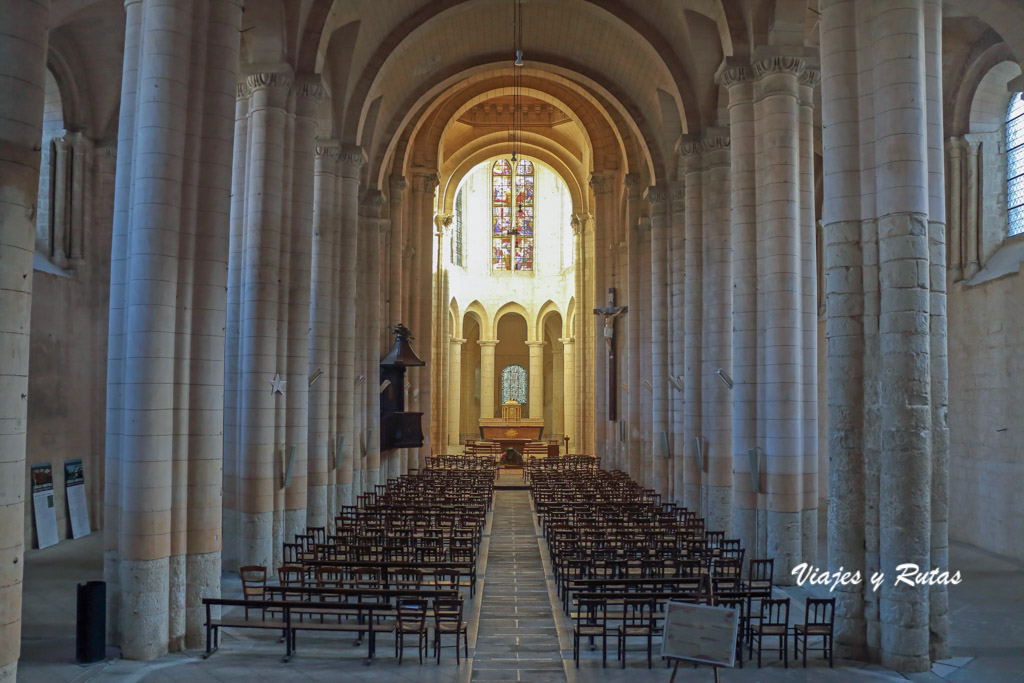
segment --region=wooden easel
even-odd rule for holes
[[[674,683],[679,666],[682,661],[690,661],[676,658],[671,658],[674,662],[674,664],[671,678],[669,683]],[[711,665],[713,670],[714,679],[715,683],[719,683],[719,671],[720,667],[716,665]]]

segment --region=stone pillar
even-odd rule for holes
[[[462,348],[467,340],[453,337],[450,341],[449,384],[448,401],[448,446],[459,446],[460,440],[462,367]]]
[[[529,409],[529,418],[543,418],[544,414],[543,409],[544,384],[543,371],[543,357],[544,341],[526,341],[529,352]]]
[[[829,284],[830,532],[829,564],[894,576],[897,563],[941,568],[945,546],[944,301],[945,256],[942,247],[944,191],[941,155],[941,10],[935,0],[906,0],[863,9],[846,0],[822,1],[822,61],[826,250]],[[876,596],[870,587],[838,592],[837,645],[842,651],[866,651],[888,667],[903,671],[927,671],[931,654],[944,651],[946,605],[942,595],[923,585],[909,586],[886,580]],[[875,128],[860,130],[850,108],[875,121]],[[858,38],[872,31],[873,45],[858,47]],[[864,382],[852,381],[861,360]],[[876,185],[864,187],[863,178],[873,179]]]
[[[580,447],[576,431],[575,408],[577,404],[576,395],[575,340],[571,336],[558,339],[563,346],[562,350],[563,362],[563,403],[564,407],[563,426],[563,435],[569,438],[569,452],[574,453],[579,452]]]
[[[389,197],[390,205],[389,215],[390,221],[390,268],[387,275],[389,284],[389,303],[390,317],[384,326],[390,329],[400,322],[408,327],[409,323],[405,318],[407,313],[404,294],[407,277],[405,266],[405,194],[408,184],[404,177],[395,176],[390,179],[389,187],[390,191]],[[397,449],[393,454],[397,476],[405,475],[408,470],[409,449]]]
[[[0,602],[4,606],[0,620],[0,681],[15,681],[21,640],[21,607],[24,537],[24,491],[30,319],[36,204],[38,190],[48,32],[49,0],[18,0],[0,5],[0,25],[4,26],[0,41],[0,79],[5,85],[0,110],[0,237],[0,344],[5,349],[0,355],[0,478],[4,483],[4,493],[0,500]]]
[[[698,468],[696,456],[697,441],[704,438],[702,428],[702,343],[703,261],[702,172],[701,146],[698,139],[686,138],[680,148],[684,168],[685,190],[685,220],[684,293],[685,301],[684,324],[684,370],[681,374],[684,387],[684,434],[682,504],[688,508],[704,514],[702,495],[704,475]]]
[[[979,204],[981,169],[979,165],[979,154],[981,142],[975,139],[965,138],[966,151],[965,162],[966,204],[964,208],[962,228],[963,252],[965,261],[964,278],[969,279],[975,275],[980,269],[979,252],[980,232],[979,219]]]
[[[120,129],[124,159],[118,163],[112,255],[111,311],[108,374],[107,465],[105,575],[108,579],[110,635],[127,659],[150,659],[201,640],[202,598],[219,596],[220,580],[224,342],[231,178],[229,172],[241,7],[237,2],[127,4]],[[150,134],[134,136],[146,124]]]
[[[432,358],[433,338],[432,330],[433,286],[433,245],[435,196],[438,180],[436,170],[421,170],[414,173],[412,194],[413,220],[406,233],[414,251],[409,288],[411,329],[416,338],[415,348],[426,365],[413,372],[410,383],[413,410],[423,413],[424,446],[415,452],[418,469],[423,469],[431,450],[430,438],[431,418],[431,379],[436,359]]]
[[[585,261],[592,264],[589,283],[585,283],[589,290],[586,294],[590,297],[594,307],[580,309],[578,316],[593,316],[592,308],[605,306],[610,279],[608,272],[609,245],[614,232],[613,227],[611,190],[614,173],[592,173],[590,183],[594,197],[593,252],[587,251]],[[608,420],[607,407],[607,347],[603,337],[595,325],[592,343],[594,380],[592,386],[594,394],[594,453],[600,457],[606,469],[627,469],[627,465],[614,457],[617,436],[614,424]],[[621,354],[623,342],[622,334],[616,341]]]
[[[285,73],[262,72],[249,75],[247,85],[250,89],[249,126],[251,130],[249,176],[243,261],[243,288],[241,308],[242,349],[239,370],[241,374],[239,486],[240,526],[240,565],[273,566],[275,547],[280,547],[284,537],[275,537],[275,495],[283,484],[279,472],[286,453],[277,439],[277,403],[282,400],[269,381],[284,373],[278,365],[279,285],[285,265],[281,263],[280,245],[282,225],[285,152],[286,105],[293,78]]]
[[[684,279],[686,252],[685,240],[686,220],[685,186],[681,183],[675,183],[671,191],[671,262],[669,272],[671,292],[671,347],[670,352],[672,380],[668,395],[672,410],[672,461],[671,465],[672,487],[672,501],[681,505],[683,501],[685,455],[688,451],[684,428],[683,378],[685,370],[685,297]]]
[[[644,458],[642,435],[641,398],[644,389],[642,385],[641,356],[649,351],[642,345],[641,332],[646,322],[643,300],[650,296],[650,289],[642,286],[642,271],[646,271],[651,261],[641,258],[643,229],[640,225],[641,195],[643,189],[639,173],[630,173],[625,175],[623,182],[626,193],[625,252],[622,257],[621,269],[617,269],[621,281],[621,271],[625,269],[626,290],[624,300],[630,305],[628,314],[622,319],[622,339],[618,342],[625,347],[625,364],[620,366],[624,370],[620,376],[626,386],[626,393],[622,394],[620,419],[626,419],[627,438],[624,454],[630,476],[645,488],[650,488],[649,473],[651,463]]]
[[[646,196],[651,205],[651,296],[649,306],[651,314],[651,364],[653,439],[652,486],[662,495],[664,502],[669,499],[670,484],[668,447],[670,443],[668,417],[669,408],[668,381],[669,364],[668,359],[669,335],[668,321],[670,313],[670,293],[667,282],[667,261],[670,255],[669,219],[667,202],[669,198],[667,191],[663,188],[650,187]]]
[[[733,438],[732,449],[734,476],[733,534],[742,540],[751,557],[761,557],[757,524],[759,499],[752,484],[748,450],[764,446],[758,439],[759,347],[758,293],[757,224],[757,181],[755,147],[756,136],[753,97],[753,70],[749,65],[741,63],[732,64],[727,60],[718,76],[718,82],[728,89],[730,137],[731,241],[734,290],[733,295]]]
[[[730,390],[717,374],[718,370],[732,375],[732,274],[729,230],[730,214],[730,156],[728,131],[723,129],[708,129],[702,142],[703,152],[702,210],[703,226],[703,306],[701,371],[703,409],[702,414],[702,430],[706,439],[707,481],[705,489],[706,503],[705,517],[708,530],[731,530],[732,494],[732,398]]]
[[[498,339],[482,339],[477,342],[480,346],[480,418],[494,418],[494,347],[498,345]]]
[[[798,79],[807,65],[797,57],[771,56],[754,62],[754,107],[757,142],[756,156],[757,190],[757,232],[762,241],[757,264],[760,280],[758,308],[765,318],[763,350],[764,393],[763,408],[767,505],[766,526],[766,556],[775,558],[776,582],[785,585],[793,583],[792,568],[801,562],[803,471],[803,353],[801,281],[800,136],[800,104]]]
[[[589,214],[577,212],[572,215],[571,224],[574,236],[574,284],[576,308],[573,318],[573,329],[566,333],[581,341],[580,345],[574,349],[574,359],[575,371],[574,380],[575,392],[573,410],[576,439],[574,443],[575,450],[580,453],[594,453],[590,435],[591,412],[585,410],[589,388],[587,372],[593,372],[593,363],[587,363],[594,345],[587,345],[585,329],[593,330],[592,321],[585,317],[582,312],[587,311],[587,293],[592,291],[592,287],[586,285],[591,265],[586,262],[585,242],[589,235],[592,239],[592,232],[588,233],[587,228],[590,218]]]
[[[360,298],[366,309],[366,325],[363,332],[363,360],[360,372],[367,377],[363,386],[366,420],[367,453],[363,489],[371,492],[380,481],[381,456],[380,447],[380,427],[379,370],[380,330],[382,326],[380,268],[379,256],[381,249],[380,213],[385,196],[378,190],[369,190],[364,199],[366,218],[361,223],[364,228],[360,236],[360,253],[364,255],[361,266],[367,269],[365,295]]]
[[[334,461],[330,446],[334,436],[330,428],[330,396],[335,367],[331,354],[333,329],[332,320],[337,301],[334,262],[338,227],[334,210],[335,190],[337,183],[337,164],[340,148],[335,141],[318,141],[315,152],[310,310],[310,359],[308,371],[311,378],[322,372],[309,389],[307,525],[313,527],[328,526],[332,520],[328,513],[328,476]]]
[[[340,238],[338,243],[341,256],[339,267],[340,277],[338,289],[341,293],[338,326],[338,371],[339,395],[337,420],[339,436],[343,439],[336,493],[339,506],[354,505],[357,492],[352,491],[355,471],[359,464],[359,437],[355,415],[357,395],[361,395],[354,384],[357,376],[355,355],[356,341],[355,335],[357,302],[350,293],[356,292],[357,278],[357,251],[359,242],[358,199],[360,170],[366,160],[363,150],[357,147],[343,146],[339,158],[339,208]]]
[[[962,138],[950,137],[947,143],[947,151],[949,159],[949,185],[950,189],[949,202],[949,267],[952,281],[957,282],[963,278],[963,266],[961,246],[962,238],[962,230],[961,219],[963,211],[961,203],[963,182],[962,178],[964,142]]]

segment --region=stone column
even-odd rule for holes
[[[731,375],[732,364],[732,276],[729,229],[730,215],[730,156],[728,131],[723,129],[707,129],[703,142],[703,160],[702,203],[704,264],[701,372],[703,409],[702,414],[702,427],[706,442],[707,475],[705,516],[708,529],[728,531],[731,527],[732,497],[732,396],[727,386],[716,373],[719,369]]]
[[[961,247],[962,190],[963,186],[962,176],[964,143],[962,138],[952,137],[947,140],[947,151],[949,159],[949,185],[950,189],[949,200],[949,267],[952,281],[957,282],[963,278],[963,265]]]
[[[337,222],[334,210],[335,190],[337,183],[337,161],[340,149],[336,141],[318,141],[315,152],[310,310],[310,359],[308,371],[311,378],[322,372],[309,390],[307,525],[313,527],[328,526],[331,520],[328,515],[328,474],[333,468],[333,454],[329,447],[334,435],[330,431],[330,396],[335,367],[331,355],[333,327],[332,318],[337,300],[334,264],[337,235]]]
[[[413,323],[411,329],[416,338],[415,348],[426,365],[414,371],[410,382],[413,410],[423,413],[422,420],[424,435],[424,446],[416,451],[417,468],[424,469],[426,457],[430,455],[431,401],[431,378],[436,360],[431,354],[433,336],[432,332],[433,284],[433,246],[435,193],[438,183],[437,173],[433,170],[421,170],[414,173],[412,194],[413,212],[413,223],[406,231],[414,250],[413,265],[410,275],[410,312]]]
[[[409,321],[405,320],[406,313],[404,292],[408,274],[405,268],[405,246],[406,238],[404,229],[405,223],[405,194],[408,184],[404,177],[395,176],[390,179],[389,190],[390,211],[389,212],[391,237],[390,248],[390,268],[388,272],[390,307],[390,318],[384,326],[391,330],[398,322],[409,326]],[[408,472],[408,449],[397,449],[393,454],[397,475],[402,476]]]
[[[705,475],[698,469],[695,450],[697,440],[703,440],[702,419],[702,338],[703,266],[702,167],[700,140],[688,137],[683,142],[680,149],[684,168],[685,190],[685,243],[684,292],[685,302],[684,325],[684,369],[682,373],[684,389],[684,434],[682,504],[688,508],[704,514],[701,491]]]
[[[748,64],[727,61],[718,74],[718,82],[728,89],[730,137],[731,240],[734,289],[733,296],[733,438],[732,449],[734,476],[733,534],[742,540],[752,557],[760,557],[757,521],[759,500],[751,481],[749,450],[764,445],[758,441],[758,374],[759,344],[758,298],[757,183],[755,147],[756,136],[753,97],[753,70]]]
[[[574,236],[574,285],[576,306],[573,321],[573,329],[566,333],[581,341],[580,346],[574,349],[575,373],[574,380],[575,392],[573,409],[575,430],[577,440],[573,445],[578,453],[593,453],[593,445],[589,442],[590,424],[589,414],[585,410],[585,403],[589,385],[586,374],[588,368],[591,373],[593,364],[588,362],[593,346],[587,344],[585,329],[594,322],[583,316],[583,312],[588,310],[586,292],[591,292],[593,288],[586,284],[590,271],[590,265],[586,261],[585,242],[587,238],[587,225],[590,220],[589,214],[576,212],[572,215],[571,224]]]
[[[363,341],[363,357],[362,372],[366,378],[363,388],[365,399],[367,442],[366,472],[364,476],[364,491],[373,491],[380,480],[381,457],[379,431],[380,422],[379,357],[381,318],[381,292],[379,255],[381,248],[380,214],[385,196],[378,190],[370,190],[365,195],[366,218],[363,224],[365,229],[360,237],[360,253],[365,255],[362,266],[367,268],[367,290],[361,299],[366,305],[367,315]]]
[[[24,490],[31,295],[35,227],[34,218],[38,190],[48,32],[49,0],[18,0],[0,5],[0,82],[5,83],[0,109],[0,237],[0,344],[5,349],[0,355],[0,480],[5,483],[0,503],[0,605],[4,605],[0,619],[0,681],[15,681],[21,640],[22,563],[24,544]]]
[[[544,341],[526,341],[529,352],[529,418],[543,418],[543,381],[543,355]]]
[[[451,338],[450,343],[448,410],[448,446],[459,446],[460,440],[461,396],[462,374],[462,348],[467,340],[459,338]]]
[[[624,371],[620,376],[627,388],[620,402],[622,410],[619,419],[626,419],[627,438],[624,456],[631,477],[646,488],[650,488],[649,473],[651,464],[644,457],[642,436],[641,397],[644,390],[642,385],[641,356],[649,351],[642,346],[641,331],[645,324],[645,307],[642,301],[650,296],[650,289],[642,286],[642,272],[651,262],[641,257],[641,245],[643,228],[639,225],[640,219],[642,185],[639,174],[631,173],[625,175],[623,182],[626,192],[625,252],[622,256],[621,268],[617,272],[625,271],[625,276],[619,275],[621,283],[623,276],[627,284],[624,300],[630,304],[629,312],[622,320],[622,344],[625,348],[625,363],[621,366]]]
[[[575,408],[577,404],[576,396],[575,341],[571,336],[558,339],[563,346],[563,403],[564,407],[563,426],[563,435],[569,437],[569,452],[574,453],[579,452],[579,444],[576,430],[575,413]]]
[[[480,418],[491,418],[495,417],[494,392],[494,385],[495,379],[494,372],[495,350],[498,340],[479,340],[478,343],[481,348],[481,395]]]
[[[965,261],[964,278],[969,279],[975,275],[980,269],[979,252],[980,230],[979,221],[979,188],[981,172],[979,164],[980,141],[969,137],[964,139],[967,153],[965,159],[966,171],[965,175],[966,191],[966,203],[964,210],[962,228],[963,252]]]
[[[669,335],[668,320],[670,313],[670,294],[667,282],[667,261],[670,249],[669,220],[667,201],[670,197],[664,188],[650,187],[646,196],[651,205],[651,297],[649,306],[651,313],[651,363],[653,439],[652,485],[662,496],[664,501],[668,501],[670,488],[669,464],[668,383],[669,364],[668,359]]]
[[[754,107],[757,142],[757,231],[762,240],[757,258],[760,277],[759,308],[765,319],[763,351],[764,381],[765,466],[767,476],[766,555],[775,558],[776,583],[789,585],[794,579],[790,570],[801,561],[803,470],[803,354],[801,280],[800,137],[800,107],[798,79],[807,65],[798,57],[772,56],[755,62]]]
[[[607,267],[610,241],[614,233],[613,227],[611,190],[614,174],[610,172],[591,174],[590,183],[594,196],[594,206],[593,251],[585,254],[585,261],[592,264],[589,283],[585,284],[594,307],[580,309],[578,316],[592,316],[592,308],[605,305],[610,280]],[[594,429],[595,433],[594,452],[600,457],[606,469],[627,469],[627,465],[614,457],[616,437],[614,423],[608,422],[607,407],[607,347],[601,332],[594,326],[595,332],[592,339],[594,380],[592,386],[594,394]],[[621,354],[623,343],[622,334],[616,341]]]
[[[243,289],[241,309],[242,348],[240,365],[241,379],[241,455],[239,464],[240,546],[239,560],[241,565],[273,566],[275,547],[283,543],[283,537],[274,538],[275,494],[281,488],[280,464],[286,456],[277,439],[277,403],[282,400],[269,381],[283,374],[278,366],[279,285],[285,265],[281,263],[280,246],[283,206],[283,177],[287,98],[293,81],[288,73],[261,72],[250,75],[246,82],[251,91],[249,114],[251,137],[243,274]]]
[[[672,410],[672,461],[671,465],[672,487],[672,501],[679,505],[683,503],[685,455],[688,451],[685,439],[684,423],[683,380],[685,369],[685,295],[684,279],[686,252],[685,242],[686,216],[685,188],[683,183],[675,183],[671,191],[671,255],[670,276],[671,298],[671,347],[670,351],[672,380],[668,395]]]
[[[357,374],[355,362],[356,334],[355,336],[357,302],[351,293],[356,292],[357,278],[357,251],[359,242],[358,199],[360,169],[366,160],[363,150],[357,147],[343,146],[339,158],[339,184],[340,238],[338,243],[341,256],[339,267],[340,277],[338,289],[341,293],[338,326],[338,371],[339,395],[337,420],[339,435],[343,440],[336,494],[339,506],[354,505],[357,492],[353,491],[354,472],[359,465],[359,435],[356,430],[355,412],[357,391],[355,381]]]

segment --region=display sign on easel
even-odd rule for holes
[[[38,548],[45,548],[57,544],[59,540],[55,513],[52,467],[51,463],[41,463],[31,467],[30,472]]]
[[[74,539],[89,535],[91,531],[84,479],[84,467],[81,459],[64,460],[65,487],[68,515],[70,520],[72,535]]]
[[[667,602],[666,607],[662,657],[675,662],[671,680],[674,681],[680,660],[710,665],[714,668],[715,681],[719,681],[718,674],[719,667],[734,667],[739,614],[737,609],[675,602]]]

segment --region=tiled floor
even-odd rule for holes
[[[618,669],[613,646],[609,648],[608,669],[601,668],[600,652],[584,649],[579,670],[574,667],[572,657],[572,625],[562,613],[555,594],[546,547],[536,527],[526,490],[498,490],[481,548],[479,591],[467,605],[470,659],[457,668],[452,647],[442,650],[442,666],[415,664],[415,650],[411,646],[401,667],[393,657],[393,638],[384,635],[378,644],[378,659],[371,667],[361,664],[367,647],[324,634],[303,635],[299,653],[290,664],[280,664],[281,647],[271,634],[239,632],[223,637],[221,650],[205,661],[198,652],[170,655],[151,663],[120,661],[115,650],[108,651],[109,661],[86,667],[74,664],[75,583],[102,578],[102,533],[26,554],[23,637],[19,679],[26,682],[79,681],[191,681],[222,680],[267,681],[322,680],[440,683],[497,680],[633,683],[652,680],[668,681],[669,671],[656,661],[650,672],[642,652],[631,653],[625,670]],[[983,683],[1024,683],[1024,566],[962,544],[951,545],[951,566],[962,571],[964,583],[950,591],[953,659],[936,665],[930,673],[903,676],[863,662],[838,661],[832,671],[818,659],[807,668],[783,666],[767,653],[764,667],[722,672],[722,681],[855,681],[865,680],[964,681]],[[712,681],[711,670],[685,668],[677,680]],[[787,588],[783,592],[793,598],[795,619],[808,592],[802,589]],[[240,593],[237,578],[225,575],[224,595]],[[501,484],[522,483],[518,473]]]

